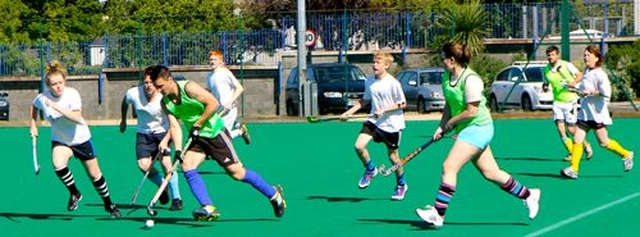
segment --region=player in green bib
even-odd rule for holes
[[[547,91],[549,86],[551,87],[554,99],[553,106],[553,118],[556,124],[558,133],[566,149],[569,153],[564,159],[568,161],[571,160],[571,153],[573,149],[573,140],[567,137],[567,129],[571,135],[575,134],[576,128],[578,102],[579,96],[575,93],[571,92],[568,88],[574,88],[582,79],[582,74],[572,63],[559,59],[559,49],[555,46],[551,46],[547,48],[546,53],[549,64],[544,69],[544,73],[546,82],[543,85],[543,90]],[[593,154],[592,146],[586,141],[584,141],[584,149],[587,159],[591,158]]]
[[[478,74],[468,67],[471,57],[469,50],[463,45],[456,43],[448,43],[443,46],[441,56],[443,66],[447,71],[443,76],[443,92],[445,96],[445,107],[440,124],[433,135],[432,140],[439,140],[448,132],[453,130],[456,141],[450,151],[443,164],[443,170],[441,182],[436,197],[434,205],[416,209],[417,213],[421,219],[436,227],[441,227],[444,222],[445,213],[451,201],[456,190],[458,172],[471,161],[484,177],[498,185],[505,191],[523,200],[528,208],[528,215],[530,219],[534,219],[538,213],[539,207],[540,189],[529,189],[514,179],[511,175],[500,169],[491,151],[489,144],[493,137],[494,129],[492,119],[486,104],[486,99],[483,95],[484,84]]]
[[[182,167],[186,180],[201,207],[193,212],[194,219],[201,221],[212,221],[218,218],[220,214],[213,205],[204,181],[198,172],[197,167],[208,157],[216,161],[220,166],[224,168],[228,175],[236,180],[242,181],[251,185],[269,199],[276,217],[281,217],[284,213],[286,206],[282,189],[279,185],[271,186],[257,173],[245,167],[238,156],[232,144],[232,139],[217,111],[220,105],[213,95],[197,83],[186,80],[182,81],[175,81],[167,67],[158,64],[152,71],[151,78],[155,86],[164,96],[161,104],[167,115],[170,125],[170,137],[174,142],[176,159],[182,159],[182,128],[178,120],[182,122],[189,131],[189,136],[192,142],[185,149]],[[161,149],[168,149],[168,139],[164,139],[160,145]]]

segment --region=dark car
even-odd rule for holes
[[[344,111],[350,107],[364,95],[364,85],[366,80],[366,76],[362,70],[354,65],[346,63],[320,63],[316,64],[311,64],[307,66],[307,80],[317,82],[317,95],[318,109],[321,114],[337,111]],[[286,84],[286,107],[287,115],[294,116],[299,114],[299,106],[300,102],[299,91],[299,79],[297,67],[293,67]]]
[[[407,109],[416,110],[420,113],[427,113],[433,111],[442,111],[445,103],[442,90],[442,76],[444,72],[444,68],[434,67],[419,69],[410,69],[399,72],[396,78],[398,79],[401,85],[407,101]]]
[[[0,92],[0,120],[9,120],[9,110],[10,108],[9,101],[5,98],[9,95],[5,92]]]

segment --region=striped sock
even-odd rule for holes
[[[259,191],[265,196],[270,199],[275,196],[276,192],[276,190],[265,181],[264,180],[260,175],[253,171],[248,169],[246,169],[245,176],[242,180],[243,182],[251,184],[255,189]]]
[[[620,145],[617,141],[613,139],[609,139],[610,143],[605,146],[605,148],[617,154],[623,158],[625,158],[629,156],[630,155],[630,151],[627,150]]]
[[[501,186],[502,189],[507,192],[521,199],[525,199],[529,197],[530,193],[528,188],[521,184],[517,181],[512,178],[514,177],[510,177],[506,183]]]
[[[186,171],[185,170],[184,175],[188,183],[193,194],[202,206],[207,205],[212,205],[211,199],[208,193],[206,185],[196,169],[192,170]]]
[[[70,194],[74,195],[78,195],[80,193],[75,184],[74,177],[68,167],[64,167],[55,171],[56,174],[66,187],[70,193]]]
[[[102,175],[101,177],[93,181],[93,185],[96,190],[103,200],[105,206],[109,206],[113,204],[110,198],[110,195],[108,186],[106,181]]]
[[[455,190],[455,186],[451,186],[447,184],[441,182],[435,202],[435,207],[437,211],[440,216],[444,216],[450,202],[454,194]]]

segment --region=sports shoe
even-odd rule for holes
[[[584,149],[584,150],[586,157],[586,159],[589,160],[592,158],[593,154],[593,150],[591,144],[585,141],[584,146],[585,144]]]
[[[181,199],[180,199],[177,198],[172,200],[172,204],[169,209],[171,211],[182,210],[183,208],[183,203]]]
[[[406,183],[403,185],[397,185],[391,198],[393,200],[400,201],[404,199],[405,194],[408,189],[408,185]]]
[[[568,178],[573,179],[577,179],[578,177],[578,173],[574,171],[571,167],[567,167],[560,172],[562,176]]]
[[[68,202],[67,210],[70,211],[75,211],[78,207],[79,202],[82,200],[83,196],[79,193],[76,195],[70,195]]]
[[[363,189],[368,187],[370,183],[372,178],[376,176],[378,174],[378,170],[376,166],[373,171],[365,171],[364,175],[362,177],[359,181],[358,185],[360,189]]]
[[[109,212],[112,218],[120,218],[121,216],[121,214],[119,210],[115,204],[111,204],[109,205],[105,205],[105,211]]]
[[[530,219],[534,219],[536,217],[539,210],[539,202],[541,194],[541,190],[539,189],[529,189],[530,195],[523,201],[524,203],[527,207],[529,211],[529,217]]]
[[[634,156],[634,152],[630,152],[629,155],[622,160],[623,162],[624,171],[627,172],[631,171],[633,168],[634,164],[633,160]]]
[[[214,221],[220,217],[221,215],[216,209],[214,206],[209,205],[205,205],[200,208],[193,211],[193,217],[198,221]]]
[[[239,127],[242,132],[242,137],[246,144],[249,145],[251,141],[251,139],[247,126],[243,123],[241,123]]]
[[[444,217],[439,215],[437,211],[434,206],[427,205],[424,209],[418,208],[415,210],[417,215],[423,220],[433,226],[437,228],[443,226],[444,218]]]
[[[159,200],[160,204],[164,205],[168,204],[170,199],[169,196],[168,190],[165,188],[161,194],[159,198]]]
[[[275,185],[274,188],[276,192],[275,196],[270,199],[270,202],[273,208],[275,216],[278,217],[282,217],[285,211],[286,207],[286,201],[284,198],[283,188],[279,185]]]

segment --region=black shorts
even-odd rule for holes
[[[84,143],[72,146],[67,145],[60,142],[54,141],[52,141],[52,149],[56,147],[57,146],[62,146],[69,147],[72,151],[74,156],[80,160],[85,161],[93,159],[97,158],[96,157],[92,144],[90,140],[89,140],[85,142]]]
[[[374,124],[369,121],[364,123],[362,128],[360,132],[372,136],[374,142],[378,143],[382,142],[386,145],[389,150],[395,150],[399,148],[399,145],[401,132],[397,132],[391,133],[384,131],[380,129]]]
[[[136,153],[137,159],[141,159],[147,157],[155,157],[158,151],[158,146],[161,141],[165,136],[166,132],[161,133],[156,133],[150,134],[136,133]]]
[[[595,121],[591,120],[586,121],[582,120],[578,120],[577,122],[577,126],[586,131],[588,131],[591,129],[597,129],[604,128],[607,126],[603,123],[599,123]]]
[[[220,166],[225,167],[239,162],[239,159],[235,150],[233,146],[231,137],[228,131],[225,129],[213,138],[209,138],[199,137],[188,147],[185,149],[192,151],[204,153],[209,157],[215,160]]]

